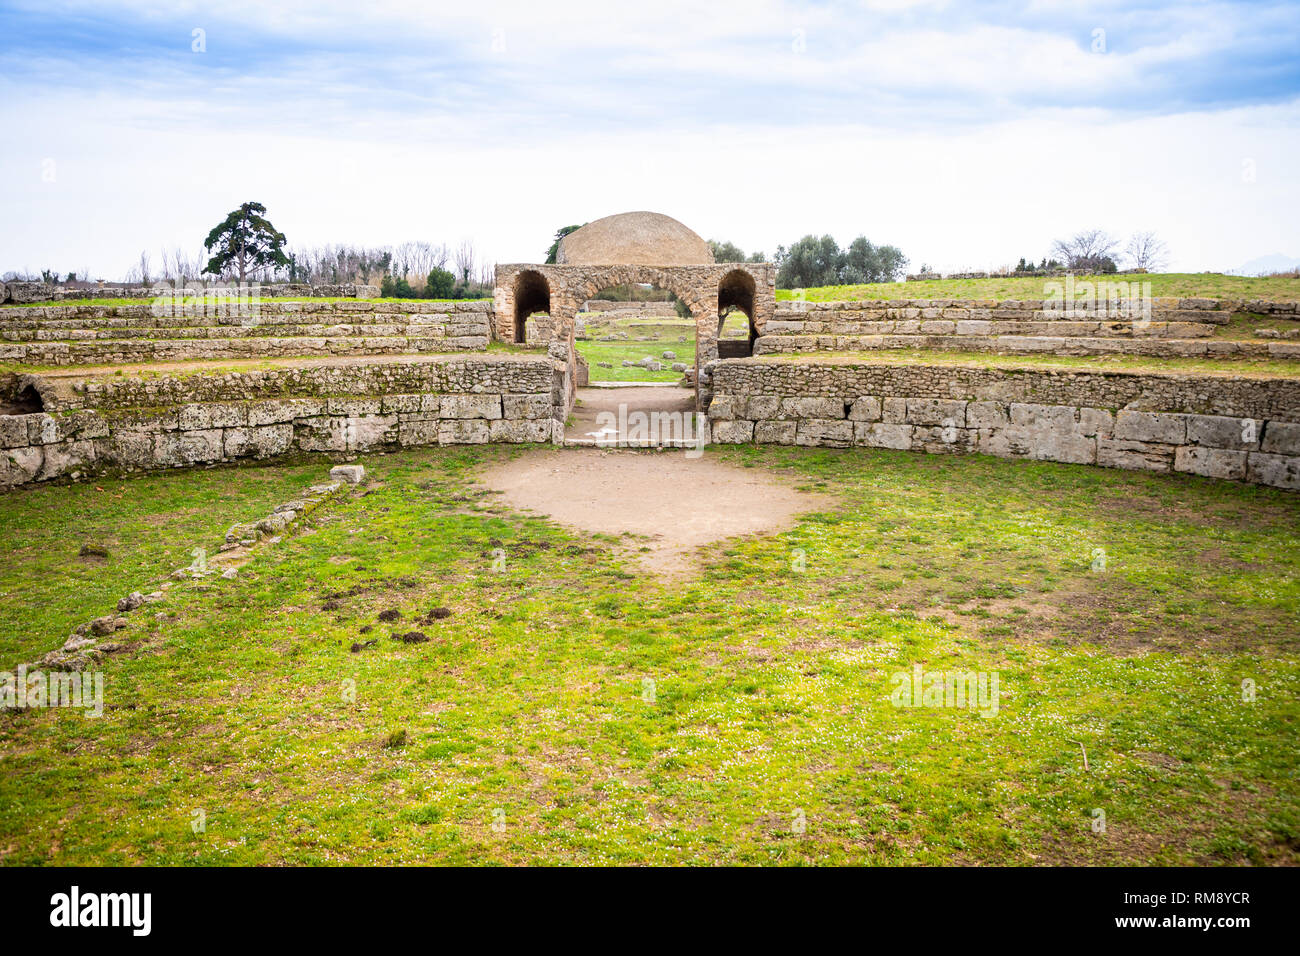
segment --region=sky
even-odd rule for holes
[[[1268,254],[1300,259],[1300,3],[864,0],[840,3],[701,0],[440,3],[231,0],[221,3],[0,1],[0,271],[50,269],[120,279],[141,253],[179,247],[196,256],[209,229],[243,201],[259,201],[293,246],[473,241],[486,262],[539,262],[557,227],[642,208],[672,215],[706,237],[770,254],[809,233],[898,245],[917,269],[989,269],[1048,254],[1052,239],[1099,227],[1120,238],[1149,229],[1164,239],[1174,271],[1231,271]]]

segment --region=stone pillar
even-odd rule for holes
[[[718,330],[719,316],[715,297],[708,305],[701,307],[695,312],[696,332],[696,353],[695,357],[696,379],[696,411],[706,412],[712,393],[711,372],[712,364],[718,360]]]

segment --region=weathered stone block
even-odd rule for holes
[[[266,458],[286,452],[293,446],[293,425],[286,423],[282,424],[252,427],[239,427],[226,429],[223,436],[224,455],[229,458],[249,456],[257,458]]]
[[[1215,478],[1238,480],[1244,479],[1247,471],[1247,451],[1193,445],[1187,445],[1176,448],[1174,466],[1175,471],[1192,473]]]
[[[8,449],[0,453],[0,484],[8,486],[19,485],[34,480],[41,470],[44,457],[43,446],[27,446]]]
[[[854,422],[854,443],[861,446],[898,449],[903,450],[911,448],[912,442],[913,426],[906,424]]]
[[[770,444],[791,445],[795,443],[797,423],[793,421],[777,420],[756,421],[754,428],[754,438],[755,442]]]
[[[1187,441],[1200,445],[1224,449],[1253,450],[1259,446],[1259,437],[1263,431],[1263,423],[1255,420],[1223,416],[1201,415],[1187,415],[1185,419],[1187,430]]]
[[[235,427],[245,424],[247,420],[247,411],[244,406],[230,403],[197,403],[183,406],[179,411],[178,422],[181,430],[190,430]]]
[[[719,444],[738,444],[751,441],[754,434],[754,422],[746,420],[720,420],[711,423],[711,442]]]
[[[1187,437],[1186,416],[1181,414],[1136,411],[1124,409],[1120,411],[1116,417],[1114,431],[1115,441],[1142,442],[1155,442],[1174,445],[1186,443]]]
[[[551,438],[551,424],[549,418],[541,419],[505,419],[489,422],[489,431],[490,441],[517,443],[532,442],[536,443],[549,442]]]
[[[158,465],[165,466],[173,466],[218,461],[223,457],[223,433],[221,429],[209,429],[160,433],[154,436],[154,456]]]
[[[1258,483],[1286,489],[1300,490],[1300,457],[1250,452],[1248,455],[1247,480]]]
[[[780,413],[781,400],[779,396],[771,395],[750,395],[745,402],[743,418],[756,421],[762,419],[777,419]]]
[[[966,403],[962,401],[937,399],[907,399],[906,404],[906,422],[915,425],[964,427],[966,423]]]
[[[418,413],[421,409],[421,395],[394,395],[384,396],[382,400],[382,413],[387,414],[401,414]]]
[[[1097,439],[1097,464],[1104,467],[1113,467],[1134,470],[1170,471],[1173,461],[1174,449],[1172,445],[1126,440]]]
[[[482,419],[493,420],[502,418],[502,400],[499,394],[454,394],[440,396],[440,416],[445,419]],[[488,431],[484,427],[483,434]]]
[[[462,444],[485,444],[490,440],[490,433],[487,421],[480,419],[467,419],[461,420],[453,419],[440,422],[438,432],[438,442],[443,445]]]
[[[853,444],[855,423],[844,419],[824,419],[813,418],[797,421],[796,444],[814,446],[847,447]],[[841,413],[843,408],[841,403]]]
[[[738,406],[743,406],[745,400],[729,395],[719,395],[715,394],[710,403],[707,414],[710,421],[720,422],[735,420],[738,416]]]
[[[398,433],[399,443],[404,447],[437,445],[439,441],[439,429],[441,422],[435,418],[430,420],[414,420],[402,421],[399,426]]]
[[[1071,432],[1076,428],[1076,410],[1073,406],[1036,404],[1032,403],[1012,403],[1009,408],[1009,415],[1012,425],[1018,426],[1061,430]]]
[[[856,399],[851,405],[848,418],[854,421],[880,421],[882,414],[882,403],[879,398],[870,396],[863,396]]]
[[[550,419],[553,409],[549,393],[535,393],[533,394],[507,394],[502,396],[503,416],[509,419]]]
[[[783,398],[781,401],[779,417],[789,419],[844,419],[846,414],[845,403],[840,399],[816,397],[799,397],[795,398]]]
[[[966,409],[966,426],[974,429],[999,428],[1008,425],[1008,405],[1000,402],[981,401],[968,403]]]
[[[1269,454],[1287,456],[1300,456],[1300,423],[1296,423],[1280,421],[1269,421],[1263,429],[1263,437],[1259,450]]]
[[[882,400],[882,422],[892,424],[906,424],[907,404],[905,399],[890,397]]]
[[[0,416],[0,448],[17,448],[30,446],[26,416],[11,415]]]
[[[248,408],[247,421],[248,426],[257,426],[293,422],[297,419],[303,419],[321,416],[324,411],[324,403],[310,399],[288,399],[256,402]]]
[[[1080,435],[1107,439],[1112,438],[1114,427],[1114,417],[1110,410],[1085,407],[1078,409],[1078,431]]]

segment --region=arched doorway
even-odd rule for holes
[[[549,316],[551,309],[551,290],[547,279],[536,270],[524,270],[515,277],[513,288],[514,316],[513,327],[513,341],[518,344],[526,344],[528,340],[527,333],[527,320],[533,315],[540,313]]]
[[[756,286],[754,278],[748,271],[737,269],[725,274],[719,281],[717,305],[718,324],[717,335],[718,358],[748,357],[752,355],[754,342],[758,335],[755,323],[755,308]],[[745,317],[744,325],[738,329],[731,329],[736,323],[728,320],[739,314]]]

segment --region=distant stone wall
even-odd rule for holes
[[[1149,313],[1129,312],[1127,303],[1072,304],[1067,308],[1059,301],[992,301],[926,300],[813,303],[782,303],[753,346],[755,355],[917,349],[1068,355],[1132,354],[1153,357],[1300,358],[1300,341],[1259,341],[1215,338],[1217,327],[1227,324],[1237,312],[1246,311],[1243,303],[1217,300],[1156,298],[1150,301]],[[1296,303],[1251,303],[1247,303],[1272,317],[1296,319],[1300,331]]]
[[[0,416],[0,486],[9,487],[60,477],[81,478],[103,473],[144,471],[319,452],[349,454],[417,446],[503,442],[552,442],[562,437],[568,387],[564,367],[540,356],[365,364],[137,379],[96,378],[79,384],[24,374],[11,388],[36,390],[46,411]]]
[[[675,304],[670,301],[621,301],[592,299],[583,303],[579,311],[589,313],[594,312],[605,313],[609,312],[639,314],[669,317],[676,317]]]
[[[151,299],[157,296],[157,290],[151,286],[124,286],[108,285],[85,288],[65,288],[46,282],[17,280],[3,283],[0,287],[0,304],[21,304],[39,302],[60,302],[99,298]],[[314,286],[302,283],[277,283],[256,286],[260,295],[266,297],[341,297],[374,298],[380,295],[380,286],[348,283]]]
[[[0,308],[0,359],[32,365],[115,364],[264,357],[330,355],[367,355],[485,351],[490,337],[491,301],[439,302],[269,302],[248,305],[190,305],[173,310],[156,304],[117,306],[68,305]]]
[[[1178,471],[1300,490],[1300,380],[1171,373],[1098,372],[788,361],[750,359],[720,362],[714,369],[714,394],[709,414],[713,442],[879,447],[941,453],[977,453],[1155,471]]]

